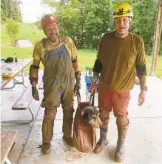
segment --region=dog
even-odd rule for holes
[[[88,106],[90,105],[86,106],[82,109],[81,114],[84,125],[86,126],[90,125],[95,128],[99,128],[102,124],[102,123],[99,117],[99,113],[98,108],[94,106]]]

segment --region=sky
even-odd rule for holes
[[[45,5],[41,4],[41,0],[19,0],[23,3],[21,4],[20,5],[21,13],[22,17],[22,21],[26,23],[32,23],[38,21],[36,20],[40,20],[41,17],[45,14],[52,13],[53,10],[49,7]]]

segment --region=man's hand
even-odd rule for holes
[[[80,71],[76,72],[75,71],[75,76],[76,82],[74,88],[74,93],[77,94],[78,94],[81,87],[80,81],[81,77],[81,75]]]
[[[90,93],[94,93],[97,92],[97,86],[96,82],[92,82],[91,85],[90,89]]]
[[[74,92],[75,94],[79,93],[80,87],[80,80],[76,80],[76,83],[74,87]]]
[[[142,90],[139,95],[138,102],[139,107],[140,106],[145,102],[145,98],[146,92],[145,90]]]
[[[39,99],[39,95],[38,91],[36,87],[32,87],[32,95],[34,99],[38,101]]]

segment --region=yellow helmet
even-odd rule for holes
[[[114,19],[117,18],[125,16],[129,17],[133,17],[133,10],[131,5],[127,3],[120,3],[122,4],[118,4],[114,9],[113,17]]]

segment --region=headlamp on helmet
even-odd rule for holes
[[[132,19],[133,15],[133,10],[131,5],[127,3],[122,3],[118,5],[114,8],[113,18],[115,18],[113,19],[126,16],[127,17],[131,17]]]

